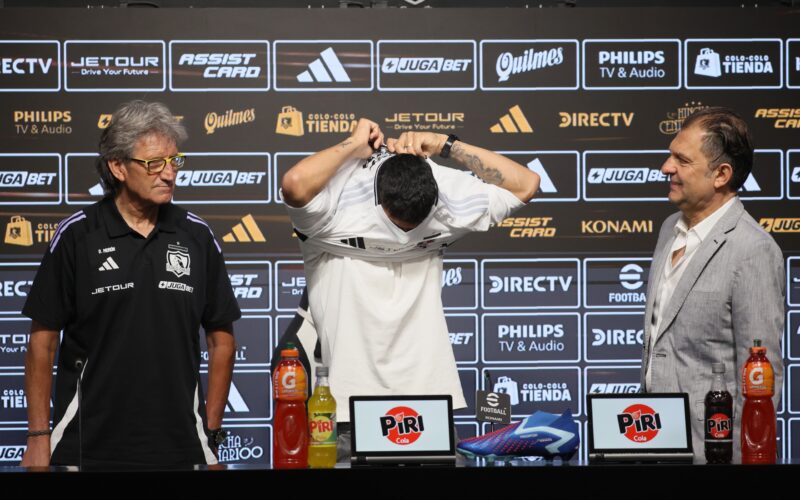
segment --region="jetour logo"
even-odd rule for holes
[[[417,441],[421,436],[424,431],[424,425],[423,416],[413,409],[405,406],[398,406],[386,412],[384,416],[380,417],[380,423],[382,435],[394,444],[405,446],[409,445]]]
[[[638,443],[643,443],[651,441],[657,436],[662,427],[661,419],[659,414],[649,406],[642,404],[635,404],[628,407],[621,413],[617,415],[619,433],[622,434],[631,441]]]

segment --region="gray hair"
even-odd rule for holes
[[[187,133],[185,128],[172,114],[164,104],[156,102],[146,102],[139,99],[123,104],[113,113],[109,126],[102,132],[99,144],[99,157],[96,164],[96,168],[106,195],[116,195],[121,182],[115,178],[108,167],[108,162],[112,160],[124,160],[130,157],[139,139],[151,133],[162,135],[178,144],[187,139]]]

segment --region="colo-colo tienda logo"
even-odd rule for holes
[[[662,426],[660,414],[647,405],[641,404],[634,404],[625,409],[622,413],[618,414],[617,418],[619,433],[624,435],[628,440],[638,443],[644,443],[653,440],[658,434]]]
[[[398,406],[388,411],[384,416],[380,417],[380,423],[382,435],[394,444],[406,446],[415,442],[421,437],[424,430],[424,425],[423,416],[410,407]]]

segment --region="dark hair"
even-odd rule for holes
[[[709,165],[712,170],[717,168],[721,163],[729,163],[734,171],[728,187],[734,192],[738,191],[742,186],[751,172],[753,163],[753,142],[746,123],[741,116],[729,108],[719,107],[711,107],[694,112],[682,123],[682,130],[694,125],[701,128],[704,132],[702,152],[709,160]]]
[[[398,154],[388,159],[381,165],[377,179],[378,201],[390,215],[406,223],[417,225],[428,216],[438,197],[438,187],[430,167],[425,159],[411,154]]]
[[[125,160],[131,155],[139,139],[151,133],[163,135],[178,144],[187,138],[185,127],[176,119],[164,104],[156,102],[146,102],[139,99],[122,104],[113,114],[109,126],[102,131],[99,147],[99,156],[96,164],[96,168],[106,195],[117,193],[120,183],[109,170],[108,161],[113,160]]]

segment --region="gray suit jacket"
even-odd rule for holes
[[[712,380],[712,363],[721,362],[725,364],[725,378],[728,391],[734,396],[734,460],[740,460],[740,418],[742,410],[741,374],[754,338],[761,338],[775,372],[775,396],[773,400],[777,411],[783,382],[783,364],[780,346],[785,317],[785,278],[782,252],[775,242],[744,209],[738,197],[726,214],[717,223],[697,250],[677,285],[671,300],[665,307],[659,333],[650,359],[653,305],[669,251],[675,238],[673,229],[681,213],[672,214],[662,225],[652,263],[648,283],[641,379],[642,387],[646,392],[685,392],[689,394],[694,453],[696,458],[704,459],[704,399]],[[651,385],[645,386],[645,375],[648,361],[652,363]]]

